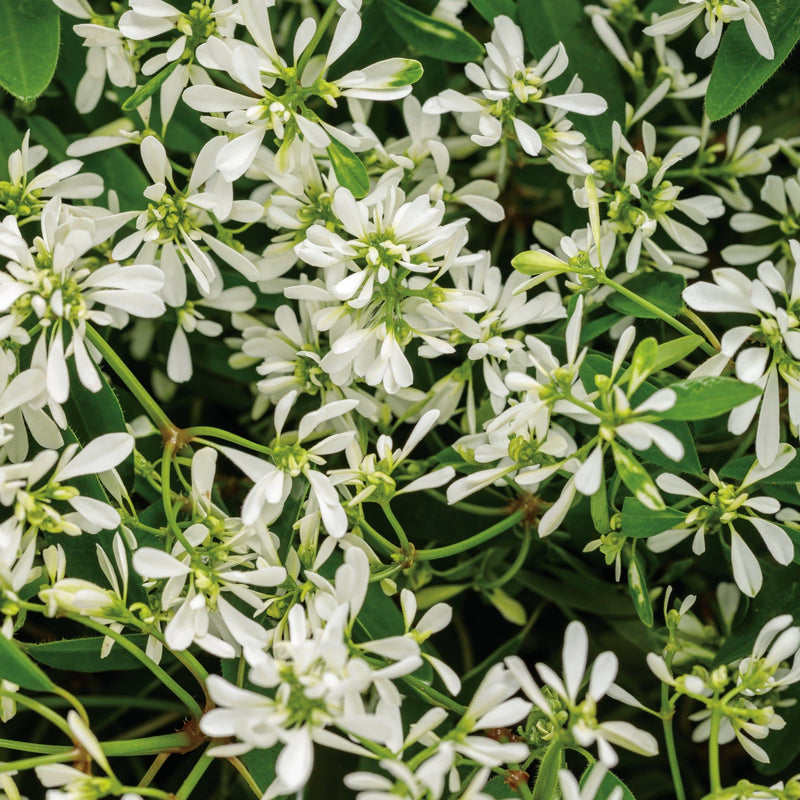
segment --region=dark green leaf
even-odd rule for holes
[[[768,3],[759,3],[759,7],[775,51],[775,59],[767,60],[756,51],[749,37],[744,23],[740,21],[731,24],[724,35],[712,72],[706,95],[706,112],[712,121],[720,120],[732,113],[752,97],[782,64],[800,38],[800,4],[795,0],[772,0]]]
[[[462,63],[479,59],[483,53],[483,47],[473,36],[455,26],[412,8],[396,0],[384,0],[382,7],[387,19],[396,33],[419,53],[436,57],[442,60]]]
[[[628,589],[639,617],[643,624],[649,628],[653,626],[654,618],[653,606],[650,598],[643,563],[640,556],[634,552],[628,567]]]
[[[29,655],[41,663],[54,668],[79,672],[89,673],[140,669],[142,666],[140,661],[116,643],[105,658],[101,658],[101,647],[105,637],[94,636],[84,638],[68,639],[31,645],[25,649]],[[145,634],[131,634],[125,636],[129,641],[144,651],[149,637]]]
[[[517,9],[515,0],[470,0],[470,3],[487,22],[492,23],[497,16],[504,15],[508,16],[513,19],[516,19]]]
[[[132,210],[138,210],[147,206],[147,202],[142,193],[148,187],[149,181],[139,166],[124,152],[118,148],[88,155],[84,159],[84,171],[93,171],[103,176],[106,189],[115,191],[119,199],[119,203],[121,211]],[[125,233],[119,233],[120,239]]]
[[[481,793],[491,798],[495,798],[498,800],[507,800],[515,795],[506,782],[505,777],[501,775],[496,775],[491,779],[481,791]]]
[[[62,161],[68,158],[66,151],[69,143],[59,127],[44,116],[34,115],[27,118],[27,124],[31,131],[31,139],[46,148],[51,158],[56,161]]]
[[[594,32],[581,0],[524,0],[519,5],[519,18],[527,43],[536,57],[541,58],[548,49],[559,42],[564,44],[570,65],[563,74],[551,82],[551,88],[556,93],[565,91],[575,72],[582,78],[585,91],[600,94],[608,103],[608,112],[596,117],[571,115],[575,128],[584,134],[592,145],[600,149],[610,148],[612,121],[624,119],[625,99],[616,62]]]
[[[6,180],[9,178],[8,165],[8,159],[12,152],[20,148],[22,139],[22,135],[7,116],[0,114],[0,180]]]
[[[179,65],[181,61],[177,60],[171,62],[169,65],[161,70],[145,84],[137,88],[123,103],[121,107],[123,111],[130,111],[137,108],[146,100],[153,96],[172,73]]]
[[[658,348],[653,372],[665,369],[694,352],[701,344],[704,341],[702,337],[696,334],[691,334],[660,344]]]
[[[126,431],[125,420],[117,397],[103,375],[100,372],[101,389],[94,394],[80,383],[73,359],[68,364],[70,375],[70,396],[63,406],[71,428],[83,446],[103,434]],[[116,467],[125,485],[131,485],[134,478],[134,458],[132,454]]]
[[[606,772],[594,796],[594,800],[607,800],[615,789],[621,788],[622,792],[620,796],[621,800],[634,800],[634,796],[626,784],[621,781],[616,775],[611,772]],[[591,773],[587,770],[581,779],[581,786],[583,787]]]
[[[800,458],[795,457],[785,468],[757,482],[761,484],[784,485],[793,485],[800,482]],[[730,480],[741,481],[757,461],[750,456],[744,456],[727,464],[720,472],[720,477]]]
[[[337,179],[341,185],[349,189],[356,198],[362,198],[368,193],[370,186],[369,178],[365,166],[358,156],[336,139],[331,138],[331,142],[327,149],[327,152]]]
[[[686,286],[685,278],[676,273],[643,273],[635,276],[624,284],[626,288],[656,306],[662,311],[673,316],[680,312],[683,306],[683,301],[681,295]],[[656,319],[659,315],[621,294],[613,294],[606,301],[608,305],[621,313],[639,318]]]
[[[38,691],[50,692],[56,689],[55,685],[41,669],[28,658],[17,643],[0,634],[0,679],[8,680],[26,689]]]
[[[656,511],[648,508],[636,499],[632,497],[625,497],[622,514],[622,532],[624,536],[632,538],[646,538],[670,529],[678,525],[685,520],[685,513],[671,508],[667,508]]]
[[[0,28],[3,32],[3,42],[0,48],[0,85],[10,93],[26,103],[42,94],[49,84],[54,74],[59,52],[59,38],[60,24],[58,8],[49,0],[6,0],[0,4]]]
[[[672,384],[668,387],[676,392],[677,399],[673,407],[657,414],[663,419],[676,420],[698,420],[719,416],[760,395],[762,389],[752,384],[747,384],[733,378],[715,377],[689,379]]]

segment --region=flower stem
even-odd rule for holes
[[[46,755],[42,755],[8,762],[0,762],[0,774],[5,773],[30,769],[43,765],[61,763],[74,760],[80,752],[75,748],[71,748],[63,752]]]
[[[496,524],[462,541],[446,546],[417,551],[415,555],[415,560],[426,561],[449,557],[469,550],[492,539],[521,522],[527,513],[525,509],[520,509]]]
[[[108,365],[122,381],[133,395],[163,435],[174,432],[178,429],[170,420],[157,402],[149,393],[104,338],[90,326],[86,325],[86,336],[92,344],[102,355]]]
[[[198,719],[203,715],[198,703],[162,668],[148,657],[144,652],[121,633],[114,631],[108,627],[96,622],[89,618],[74,614],[66,614],[67,617],[79,623],[114,639],[117,644],[128,652],[148,669],[189,709],[193,717]]]
[[[266,455],[272,455],[272,451],[269,447],[257,443],[240,436],[214,427],[206,426],[196,426],[184,429],[184,435],[192,439],[205,436],[223,440],[231,443],[236,444]],[[199,440],[199,443],[214,446],[213,443]]]
[[[243,762],[238,757],[229,757],[228,760],[240,774],[245,782],[253,792],[255,796],[260,798],[263,793],[262,791]]]
[[[176,800],[186,800],[190,795],[197,784],[200,780],[207,769],[213,763],[214,759],[208,755],[206,750],[201,756],[192,769],[174,796]]]
[[[608,286],[637,304],[685,335],[694,335],[694,331],[666,312],[653,303],[640,296],[623,285],[604,275],[597,276],[598,282]],[[714,355],[718,352],[709,342],[703,342],[700,346],[709,355]]]
[[[718,708],[713,708],[711,715],[709,739],[709,776],[711,792],[713,795],[722,790],[719,757],[719,738],[721,719],[722,715]]]
[[[675,800],[686,800],[678,757],[676,752],[672,722],[674,711],[669,705],[667,684],[661,683],[661,701],[662,723],[668,759],[675,793]]]
[[[0,698],[7,697],[37,713],[48,720],[62,731],[68,738],[72,739],[73,734],[67,722],[60,716],[43,704],[24,695],[13,692],[0,689]]]
[[[410,544],[407,536],[401,524],[390,507],[389,503],[384,503],[381,507],[387,519],[397,535],[401,546],[404,550],[408,550]]]
[[[315,34],[310,42],[305,49],[297,63],[296,68],[296,75],[301,79],[305,67],[316,49],[324,34],[336,14],[338,7],[336,0],[330,0],[328,7],[316,28]]]

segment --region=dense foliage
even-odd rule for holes
[[[432,800],[800,797],[800,458],[800,89],[787,58],[800,36],[797,0],[206,0],[18,0],[1,4],[0,201],[0,798],[61,800],[280,797]]]

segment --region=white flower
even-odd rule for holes
[[[800,304],[800,268],[794,266],[790,286],[772,262],[762,262],[757,269],[758,279],[751,280],[736,268],[718,268],[712,272],[714,283],[696,282],[684,290],[683,297],[689,306],[702,312],[743,314],[759,317],[758,324],[733,326],[721,338],[721,351],[698,368],[692,375],[719,375],[734,356],[737,379],[762,388],[763,393],[733,410],[728,419],[728,431],[737,435],[747,430],[757,416],[756,453],[761,464],[767,466],[778,456],[780,441],[780,386],[782,378],[788,388],[788,414],[793,432],[800,426],[800,333],[796,329],[796,310]],[[795,264],[800,263],[800,242],[791,239],[789,243]]]
[[[680,33],[691,25],[693,21],[702,15],[707,32],[697,46],[695,53],[699,58],[709,58],[717,49],[721,40],[723,26],[732,21],[743,20],[749,37],[756,50],[766,59],[774,59],[774,49],[764,22],[754,0],[679,0],[683,7],[656,17],[651,25],[644,29],[644,33],[654,36]]]
[[[548,50],[538,62],[526,63],[522,30],[508,16],[497,16],[495,20],[491,41],[485,44],[487,56],[482,65],[471,63],[465,69],[466,76],[481,89],[479,93],[464,95],[452,89],[445,90],[422,105],[424,112],[440,114],[455,111],[460,124],[476,144],[490,147],[500,141],[505,125],[517,139],[525,152],[533,156],[538,155],[543,147],[543,135],[519,115],[520,108],[539,103],[549,107],[586,115],[601,115],[607,108],[606,101],[598,95],[590,93],[570,92],[559,96],[547,93],[547,84],[563,73],[568,67],[568,57],[563,45],[559,43]]]
[[[249,257],[204,229],[213,222],[212,213],[219,222],[227,220],[253,221],[261,216],[261,208],[250,201],[232,201],[232,187],[223,188],[223,183],[215,178],[214,158],[224,143],[224,137],[212,138],[199,153],[185,191],[178,189],[173,178],[173,172],[164,146],[154,136],[146,136],[141,143],[141,155],[146,168],[154,182],[144,193],[150,204],[136,219],[136,231],[117,243],[112,252],[114,259],[123,260],[135,255],[137,263],[158,263],[164,273],[164,297],[170,305],[179,306],[186,301],[187,289],[184,267],[188,268],[200,292],[206,297],[218,295],[223,285],[221,274],[212,254],[252,281],[258,280],[259,270]],[[199,191],[204,183],[207,191]]]
[[[658,751],[656,740],[648,733],[627,722],[620,721],[598,722],[596,715],[596,704],[612,689],[618,666],[617,658],[612,651],[605,651],[596,658],[591,669],[588,688],[584,699],[579,701],[579,694],[585,678],[588,652],[588,635],[582,623],[573,620],[566,628],[563,649],[563,680],[547,665],[540,663],[536,665],[539,676],[556,695],[569,713],[568,728],[577,743],[584,748],[596,742],[601,762],[611,768],[618,762],[612,745],[620,746],[642,755],[655,755]],[[523,691],[556,728],[560,726],[553,703],[548,700],[533,680],[524,662],[516,655],[505,659],[506,664],[520,684]]]
[[[786,467],[795,458],[795,450],[784,444],[768,468],[764,468],[755,462],[739,485],[724,482],[711,470],[708,477],[717,489],[706,496],[682,478],[668,473],[661,474],[655,481],[664,492],[695,498],[699,502],[687,514],[681,525],[648,538],[648,546],[652,551],[661,552],[693,535],[692,547],[694,554],[701,555],[705,552],[705,534],[721,532],[726,526],[730,534],[732,570],[736,584],[743,593],[751,597],[757,594],[762,584],[762,573],[759,561],[734,525],[737,520],[749,522],[757,531],[772,557],[781,565],[790,564],[794,555],[794,547],[791,537],[778,525],[762,517],[775,514],[780,510],[780,502],[773,497],[752,494],[752,486]]]
[[[267,6],[256,0],[240,0],[238,6],[245,27],[256,43],[255,47],[236,40],[222,40],[214,36],[197,49],[198,60],[206,67],[223,70],[248,91],[244,94],[214,86],[193,86],[184,91],[183,100],[197,111],[226,113],[223,129],[235,135],[218,153],[216,164],[226,180],[233,181],[242,176],[251,165],[268,129],[287,146],[298,135],[317,148],[327,148],[334,140],[351,147],[359,145],[357,138],[325,122],[305,104],[315,95],[334,107],[339,96],[384,100],[398,99],[410,93],[411,85],[420,75],[418,62],[401,58],[387,59],[330,81],[325,76],[329,67],[348,49],[359,35],[362,22],[357,12],[349,7],[339,18],[327,56],[310,59],[300,75],[295,68],[314,38],[316,23],[313,18],[305,18],[297,31],[293,44],[294,65],[291,69],[275,48]],[[284,84],[283,90],[272,91],[277,80]]]
[[[138,66],[131,47],[117,28],[109,24],[113,19],[96,14],[88,0],[52,0],[65,13],[90,21],[72,26],[75,33],[84,39],[83,46],[88,48],[86,60],[86,71],[78,85],[75,100],[76,109],[84,114],[93,110],[101,98],[107,77],[115,87],[136,87],[136,70]]]
[[[21,234],[15,218],[8,216],[0,225],[0,254],[9,260],[5,271],[0,273],[0,311],[20,320],[35,317],[41,328],[36,349],[45,354],[42,363],[47,375],[47,387],[51,400],[61,404],[69,397],[69,376],[65,360],[72,355],[81,384],[94,393],[101,388],[93,351],[83,342],[87,323],[120,327],[126,323],[129,315],[147,318],[157,317],[164,313],[164,304],[158,293],[163,286],[163,277],[157,267],[141,264],[123,267],[114,262],[93,270],[83,258],[89,250],[101,244],[130,217],[124,214],[100,216],[96,219],[72,216],[56,196],[44,208],[41,215],[41,234],[30,249]],[[70,343],[64,343],[67,329]]]

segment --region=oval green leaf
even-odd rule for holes
[[[58,9],[51,0],[8,0],[0,4],[0,27],[3,31],[3,42],[0,48],[0,85],[12,95],[25,102],[29,102],[43,93],[53,77],[58,59],[60,23]]]
[[[396,0],[384,0],[382,7],[388,21],[396,33],[419,53],[435,57],[441,60],[461,63],[480,59],[483,53],[483,47],[475,38],[463,30],[406,5]]]
[[[350,190],[355,198],[362,198],[368,193],[370,186],[369,176],[363,163],[356,154],[336,139],[331,138],[331,142],[327,149],[327,152],[337,179],[342,186]]]
[[[775,51],[773,60],[764,59],[753,47],[743,22],[732,23],[723,38],[711,75],[706,96],[706,113],[712,121],[717,121],[731,114],[751,98],[782,64],[800,38],[800,4],[795,0],[773,0],[768,3],[758,3]]]

